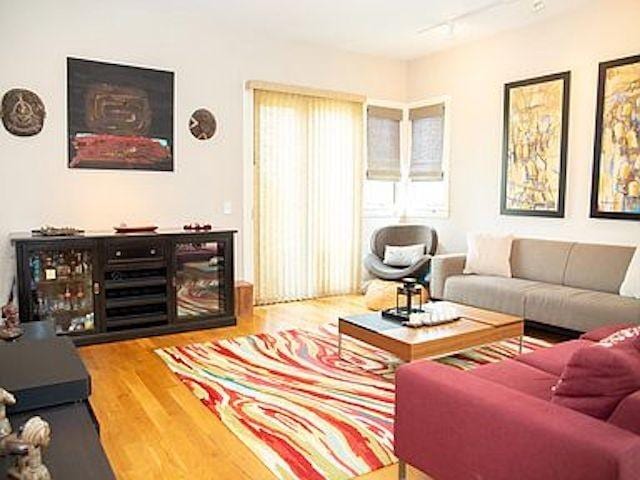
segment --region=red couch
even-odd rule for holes
[[[572,353],[590,342],[597,341],[622,328],[609,326],[588,333],[577,339],[522,355],[514,359],[486,365],[467,372],[426,360],[405,365],[398,369],[396,380],[395,451],[399,459],[440,480],[640,480],[640,390],[624,399],[606,422],[550,402],[551,392]]]

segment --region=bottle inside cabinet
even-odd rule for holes
[[[61,250],[48,249],[32,252],[28,258],[30,280],[29,284],[31,305],[34,320],[52,320],[57,333],[62,334],[95,330],[93,290],[92,254],[90,250],[75,249]]]
[[[225,310],[224,282],[225,254],[225,246],[224,242],[211,241],[202,243],[193,242],[177,243],[176,248],[176,281],[177,315],[180,320],[192,320],[203,317],[219,314]]]

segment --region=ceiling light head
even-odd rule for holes
[[[455,23],[452,21],[448,21],[444,23],[443,23],[441,27],[442,32],[445,37],[450,38],[454,36],[456,28]]]
[[[543,0],[533,0],[532,5],[532,7],[531,7],[534,12],[539,12],[543,10],[546,6],[545,1]]]

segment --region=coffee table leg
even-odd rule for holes
[[[342,356],[342,335],[339,331],[338,338],[338,356],[341,360]]]
[[[523,350],[524,335],[522,335],[520,336],[519,345],[519,353],[522,354]]]
[[[403,460],[399,460],[398,469],[398,480],[407,480],[407,471],[406,464]]]

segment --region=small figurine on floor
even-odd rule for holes
[[[2,388],[0,388],[0,439],[6,437],[12,433],[12,427],[9,420],[6,415],[6,407],[9,405],[14,405],[16,402],[14,395]]]
[[[1,309],[2,323],[0,327],[0,338],[7,340],[13,340],[19,337],[23,334],[23,330],[20,326],[19,314],[17,306],[14,303],[14,298],[15,278],[14,278],[9,296],[8,301]]]
[[[42,455],[45,448],[49,445],[51,438],[51,430],[49,424],[38,416],[34,416],[28,420],[22,428],[18,436],[18,441],[28,444],[28,451],[26,455],[22,457],[18,457],[15,464],[8,472],[9,478],[17,480],[51,480],[51,476],[47,468],[42,461]]]

